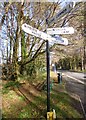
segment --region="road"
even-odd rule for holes
[[[85,84],[86,83],[85,79],[86,75],[85,73],[73,72],[63,71],[63,73],[68,75],[74,78],[78,81],[80,81],[84,83]]]
[[[78,99],[80,102],[80,104],[84,115],[86,118],[86,96],[85,91],[86,93],[86,74],[82,73],[74,72],[64,71],[60,71],[58,72],[62,72],[63,77],[65,78],[66,84],[65,89],[66,87],[67,92],[71,95],[75,96],[77,100]]]

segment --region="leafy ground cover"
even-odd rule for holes
[[[13,81],[5,82],[5,84],[3,80],[2,85],[2,98],[3,96],[2,103],[2,114],[3,118],[41,118],[45,119],[45,118],[47,111],[47,103],[46,90],[40,90],[42,91],[37,90],[36,86],[28,82],[21,83],[17,82],[11,82]],[[57,117],[58,118],[64,118],[62,119],[71,118],[83,118],[83,116],[78,109],[75,109],[74,105],[73,107],[73,103],[77,103],[79,102],[67,94],[65,88],[65,83],[63,79],[63,82],[60,84],[54,82],[50,93],[51,97],[50,98],[50,104],[51,112],[54,108],[55,109]]]

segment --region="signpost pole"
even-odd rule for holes
[[[46,60],[47,74],[47,112],[50,112],[50,59],[49,46],[49,42],[50,41],[46,40]],[[47,21],[47,15],[45,11],[45,18],[46,30],[47,33],[47,24],[48,26]]]
[[[49,41],[47,39],[46,44],[46,52],[47,66],[47,112],[50,112],[50,61],[49,48]]]

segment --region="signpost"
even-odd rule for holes
[[[63,38],[57,35],[53,36],[50,35],[52,35],[50,31],[52,31],[48,29],[48,31],[47,31],[47,27],[46,30],[46,31],[50,34],[47,34],[38,30],[38,29],[32,27],[32,26],[25,24],[22,25],[22,30],[26,32],[27,33],[40,38],[46,40],[46,49],[47,63],[47,114],[49,111],[49,116],[50,114],[50,63],[49,56],[50,58],[49,53],[49,41],[54,41],[58,43],[59,44],[68,45],[68,40],[65,38]],[[72,10],[73,6],[73,4],[71,3],[69,4],[65,7],[53,17],[52,18],[48,20],[46,19],[46,28],[48,24],[49,25],[56,22],[58,20],[66,14],[70,12]],[[61,31],[59,28],[58,33],[61,34],[66,34],[64,33],[68,34],[71,33],[70,30],[66,29],[64,31],[63,27]],[[52,32],[56,34],[57,34],[57,32],[53,27],[53,31]],[[72,31],[73,33],[73,28]]]
[[[47,116],[48,120],[50,116],[50,119],[54,119],[53,118],[54,117],[50,114],[53,112],[50,112],[50,70],[49,57],[49,47],[48,40],[45,42],[47,42],[46,45],[46,51],[47,55],[46,53],[47,57]],[[56,14],[57,15],[48,20],[47,18],[46,21],[46,28],[48,24],[49,25],[56,22],[56,20],[58,20],[62,17],[67,13],[68,13],[72,10],[73,6],[73,4],[70,4],[68,5],[64,8],[58,13]],[[66,44],[67,46],[68,42],[66,38],[65,39],[61,39],[60,41],[62,44],[63,41],[67,41]],[[55,113],[54,111],[53,114]],[[47,32],[47,29],[46,30]],[[55,37],[56,37],[56,36],[55,35]],[[56,39],[57,41],[57,38]],[[65,43],[64,42],[64,44],[65,44]],[[49,116],[48,117],[48,115],[49,115]],[[55,116],[55,118],[56,118],[56,117]],[[51,118],[51,117],[52,117],[52,118]]]
[[[31,27],[33,26],[27,25],[26,23],[22,25],[22,30],[26,32],[27,33],[40,38],[45,40],[52,41],[50,42],[54,41],[58,43],[58,44],[67,45],[68,45],[68,40],[60,37],[59,35],[58,38],[53,37],[50,35],[40,31],[38,29]]]
[[[53,41],[58,43],[59,44],[68,45],[68,40],[65,38],[61,38],[60,36],[56,36],[52,37],[52,36],[38,30],[38,29],[31,27],[33,26],[27,25],[26,23],[22,25],[22,30],[26,32],[27,33],[32,35],[43,39],[46,40],[46,52],[47,60],[46,58],[47,62],[47,112],[50,112],[50,61],[49,56],[50,58],[49,51],[49,41]]]
[[[53,23],[54,23],[62,17],[71,11],[73,7],[73,2],[69,2],[71,3],[69,4],[58,12],[55,16],[48,20],[47,21],[48,25],[49,25]]]
[[[53,35],[54,34],[73,34],[74,32],[74,28],[72,27],[63,27],[61,28],[47,28],[47,34]]]

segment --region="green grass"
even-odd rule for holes
[[[2,93],[2,94],[6,94],[9,93],[10,89],[10,88],[15,87],[13,88],[18,87],[19,87],[20,83],[17,81],[8,81],[4,86],[3,84]]]
[[[8,88],[2,88],[2,94],[5,94],[9,93],[10,89]]]
[[[29,110],[27,105],[26,107],[22,109],[18,117],[21,118],[31,118],[32,117],[31,112],[30,108]]]
[[[8,81],[4,86],[4,88],[13,87],[17,87],[21,84],[17,81]]]
[[[63,119],[70,118],[79,118],[83,117],[72,107],[74,106],[71,106],[70,101],[71,103],[71,98],[66,94],[62,93],[58,93],[57,95],[55,94],[51,94],[51,100],[50,104],[51,108],[51,112],[54,108],[55,109],[57,117],[58,118],[65,118]],[[47,99],[42,97],[36,97],[34,102],[29,104],[29,105],[22,110],[25,112],[21,112],[19,115],[20,118],[35,118],[33,117],[37,118],[44,117],[44,116],[46,113],[47,112],[46,107],[47,103]],[[62,94],[62,96],[60,95]]]
[[[9,110],[8,108],[3,109],[3,117],[4,117],[8,118],[10,113],[11,118],[15,116],[15,118],[45,118],[44,116],[46,115],[47,111],[47,102],[46,91],[43,90],[40,92],[41,96],[36,97],[35,96],[33,101],[29,101],[22,95],[17,95],[14,91],[8,90],[10,91],[9,93],[5,93],[4,96],[4,100],[5,98],[5,94],[6,96],[6,100],[7,98],[9,102],[10,101],[15,98],[17,98],[15,99],[19,101],[15,101],[15,104],[10,105],[10,106]],[[65,86],[64,88],[65,84],[63,83],[61,84],[54,84],[54,85],[51,91],[50,96],[51,94],[50,101],[50,106],[51,112],[54,108],[55,109],[57,117],[58,118],[64,118],[64,120],[67,118],[81,118],[82,116],[78,111],[74,109],[75,108],[71,105],[71,101],[72,99],[65,91]],[[15,86],[15,87],[19,85],[19,83],[8,83],[4,86],[5,88],[5,90],[9,88],[9,86]],[[76,100],[75,102],[77,102]]]
[[[45,102],[46,103],[44,99],[39,97],[36,97],[34,102],[29,102],[31,103],[26,106],[26,107],[22,109],[18,116],[20,118],[44,118],[44,116],[46,113],[46,106]],[[44,102],[45,103],[43,103],[43,102]]]
[[[71,107],[71,99],[69,95],[65,93],[61,92],[62,93],[58,92],[56,95],[56,93],[52,93],[51,96],[51,109],[55,109],[57,114],[57,117],[60,118],[60,117],[65,118],[80,118],[80,114],[75,110],[74,109],[72,105]]]

